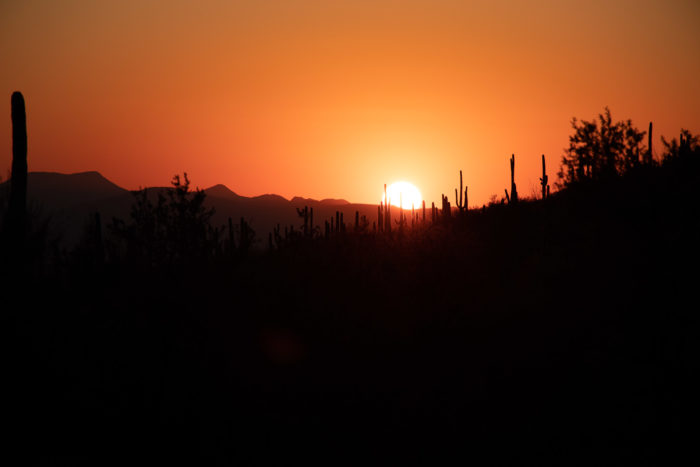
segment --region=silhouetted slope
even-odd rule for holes
[[[29,181],[28,196],[41,202],[48,207],[63,209],[78,205],[96,205],[103,200],[126,194],[129,192],[109,181],[96,171],[71,174],[64,174],[49,172],[30,172],[28,176]]]
[[[33,217],[39,219],[47,219],[52,235],[59,236],[63,247],[71,248],[80,240],[89,215],[97,211],[102,211],[106,219],[110,219],[112,215],[123,216],[128,214],[132,196],[130,192],[109,181],[96,171],[71,174],[64,174],[49,172],[29,172],[28,177],[28,205]]]
[[[141,264],[118,263],[42,276],[30,283],[38,293],[20,297],[23,305],[6,307],[15,334],[0,341],[7,363],[9,445],[35,460],[65,454],[101,464],[127,459],[182,460],[189,458],[224,464],[257,464],[296,458],[327,463],[328,459],[453,462],[499,465],[676,465],[695,455],[697,345],[700,326],[695,310],[700,219],[700,158],[629,173],[625,177],[573,186],[545,200],[471,211],[466,218],[440,223],[412,236],[337,235],[328,240],[300,241],[274,251],[196,269],[143,269]]]

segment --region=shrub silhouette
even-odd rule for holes
[[[681,129],[680,136],[680,142],[674,138],[669,141],[662,136],[661,138],[664,148],[664,152],[662,156],[664,161],[675,159],[682,156],[686,156],[700,151],[700,136],[692,134],[689,130]]]
[[[135,193],[136,200],[131,210],[131,222],[127,224],[123,220],[114,219],[110,227],[117,240],[117,254],[125,254],[127,260],[154,266],[166,266],[188,264],[204,261],[211,259],[218,247],[218,236],[209,223],[214,211],[213,207],[208,209],[204,206],[205,194],[202,190],[191,191],[189,178],[185,172],[182,180],[178,174],[174,176],[172,182],[173,188],[161,191],[157,195],[157,202],[154,204],[149,197],[148,189],[143,189]]]
[[[578,181],[599,179],[621,174],[641,164],[641,158],[646,150],[641,143],[646,133],[633,126],[631,120],[621,121],[613,123],[610,111],[606,106],[604,113],[598,115],[598,119],[590,121],[573,119],[571,123],[575,133],[569,137],[569,147],[565,150],[559,175],[560,185],[567,186]]]

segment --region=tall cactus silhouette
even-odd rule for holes
[[[458,191],[455,187],[455,201],[460,213],[466,213],[468,208],[467,195],[467,187],[463,187],[463,175],[460,169],[460,178],[459,197],[458,195]]]
[[[467,214],[469,208],[468,207],[468,186],[465,186],[464,189],[464,196],[463,207],[465,215]]]
[[[651,121],[649,124],[647,150],[645,164],[650,165],[653,159],[652,152],[652,138],[653,126]]]
[[[509,203],[510,204],[514,204],[518,202],[518,197],[516,185],[514,181],[515,163],[515,158],[513,153],[510,160],[511,178],[511,191],[509,196],[506,189],[506,197]]]
[[[310,211],[308,206],[304,206],[304,209],[296,208],[298,215],[304,219],[303,228],[303,235],[306,237],[313,235],[313,207]]]
[[[443,194],[442,197],[442,214],[444,218],[449,218],[451,215],[451,205],[450,205],[448,197]]]
[[[14,245],[14,249],[21,248],[24,239],[26,218],[27,186],[27,137],[25,103],[23,96],[20,92],[14,92],[11,97],[12,143],[13,158],[12,162],[7,226],[9,230],[10,240]]]
[[[388,195],[387,190],[387,186],[388,185],[384,184],[384,213],[383,217],[384,223],[384,231],[391,234],[391,204]]]
[[[462,172],[460,169],[460,181],[459,194],[457,189],[455,187],[455,203],[460,212],[462,209],[462,191],[463,185],[462,176]]]
[[[542,158],[542,176],[540,179],[542,194],[542,199],[545,199],[548,195],[549,192],[548,177],[546,173],[545,157],[543,153]]]

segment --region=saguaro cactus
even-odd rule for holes
[[[652,164],[651,163],[653,158],[652,153],[652,137],[653,127],[652,122],[649,123],[648,140],[648,146],[647,150],[645,163],[648,165]]]
[[[461,212],[462,210],[463,212],[463,200],[462,195],[463,191],[463,179],[462,170],[460,170],[460,186],[459,201],[458,206]]]
[[[511,190],[509,199],[509,203],[515,204],[518,200],[516,185],[514,181],[515,158],[513,153],[510,160],[511,178]]]
[[[313,211],[313,207],[305,206],[303,209],[297,208],[298,215],[304,219],[303,230],[303,235],[306,237],[313,237],[314,235]]]
[[[21,92],[14,92],[11,97],[12,143],[13,154],[8,212],[8,227],[10,231],[11,241],[20,244],[23,240],[25,231],[27,188],[27,140],[25,103]]]
[[[455,187],[455,201],[460,213],[466,213],[468,208],[467,197],[467,187],[463,187],[463,175],[460,169],[460,179],[459,196],[458,191]]]
[[[465,216],[468,211],[468,186],[465,186],[464,189],[464,200],[463,204]]]
[[[386,232],[391,233],[392,226],[391,225],[391,205],[389,202],[385,202],[386,208],[385,223],[386,221],[385,228]]]
[[[445,218],[449,218],[451,215],[451,208],[448,197],[443,194],[442,197],[442,213],[444,217]]]
[[[303,234],[304,236],[308,236],[309,232],[308,223],[309,225],[309,210],[307,205],[303,209],[299,208],[296,209],[299,216],[303,218],[304,219],[303,230]]]
[[[542,199],[545,199],[547,196],[549,191],[548,178],[546,172],[545,157],[543,153],[542,158],[542,176],[540,179],[541,186],[542,192]]]

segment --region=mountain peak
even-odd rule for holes
[[[351,204],[350,202],[344,199],[337,199],[328,198],[320,200],[320,203],[324,204],[337,206],[338,205],[346,205]]]
[[[241,196],[237,194],[224,185],[222,184],[218,184],[204,190],[207,196],[211,196],[216,197],[228,199],[235,198],[240,198]]]
[[[279,195],[273,194],[265,194],[257,196],[256,196],[250,199],[262,200],[260,201],[281,202],[287,202],[289,201],[285,198]]]
[[[66,190],[76,193],[85,193],[92,197],[96,195],[100,197],[118,195],[128,192],[112,182],[96,171],[88,171],[79,173],[67,174],[52,172],[31,172],[28,174],[29,182],[28,186],[30,193],[36,189],[37,191],[52,190],[61,187]]]

